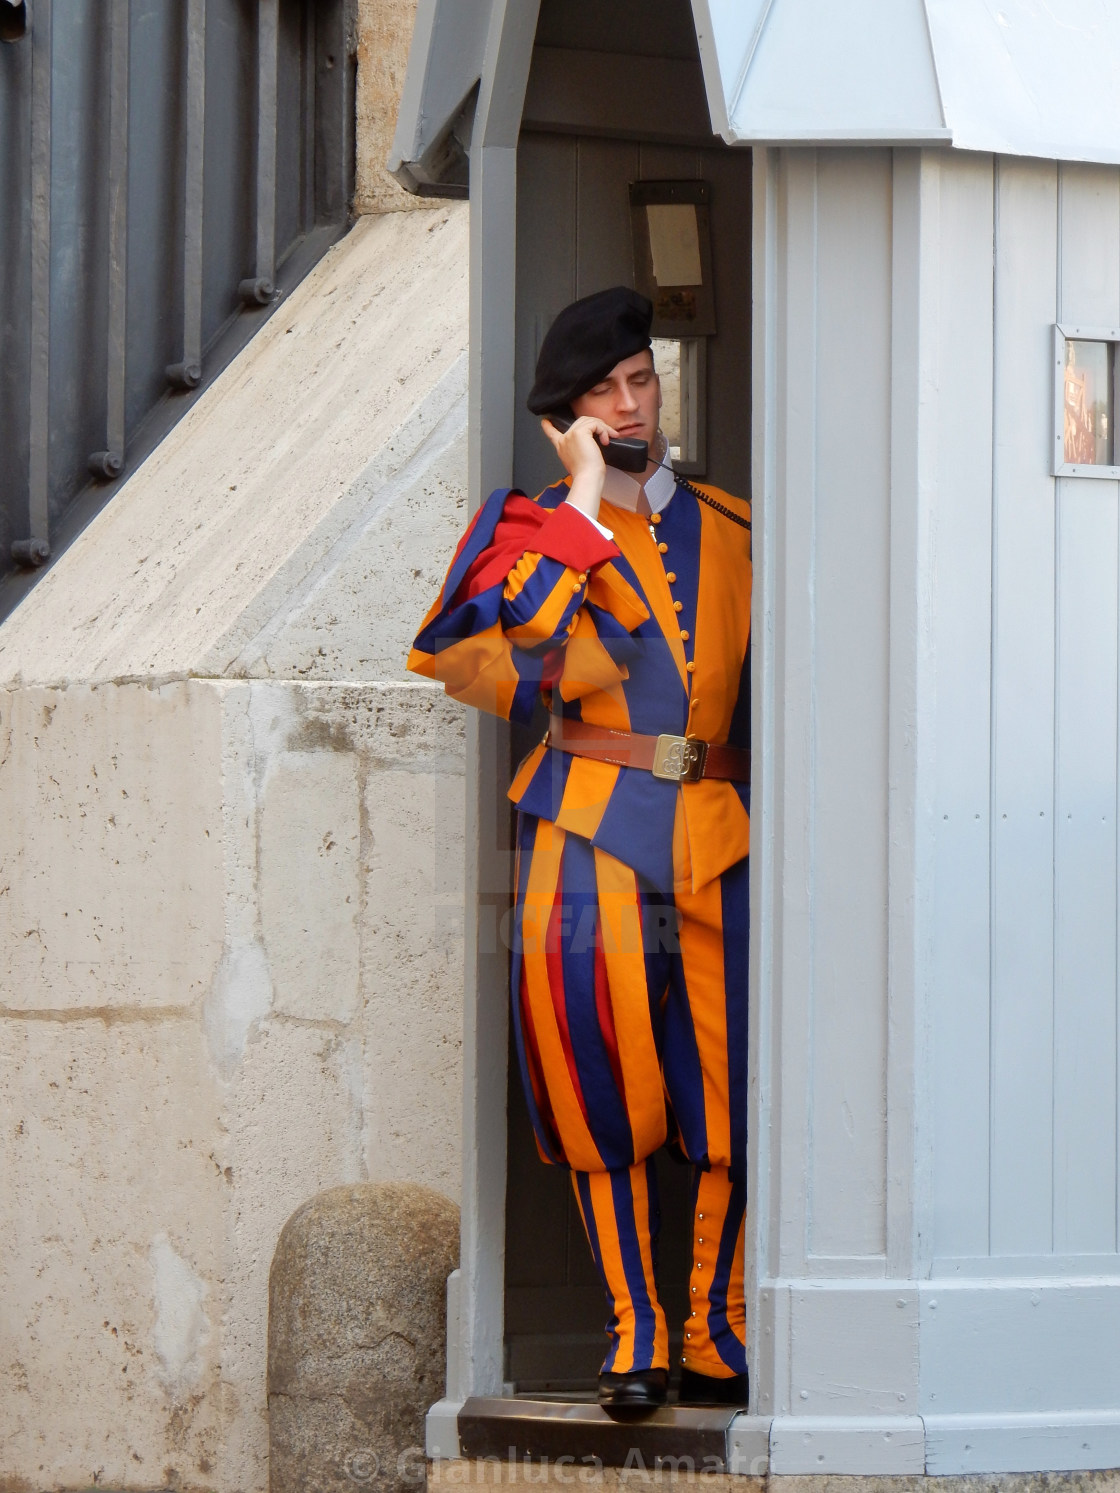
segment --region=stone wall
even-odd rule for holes
[[[416,1180],[458,1200],[463,886],[463,711],[404,672],[405,646],[437,588],[465,516],[466,210],[444,203],[439,214],[365,218],[338,244],[0,630],[0,1238],[0,1489],[173,1488],[263,1493],[268,1484],[265,1367],[268,1269],[281,1226],[296,1207],[324,1187],[369,1179]]]
[[[269,1260],[285,1218],[318,1189],[354,1179],[419,1179],[458,1197],[462,764],[459,712],[425,686],[190,680],[157,685],[112,683],[0,692],[0,804],[14,849],[5,853],[0,945],[13,954],[4,980],[0,1229],[6,1244],[0,1275],[4,1343],[0,1472],[41,1473],[42,1486],[265,1488],[264,1355]]]
[[[395,131],[416,11],[416,0],[358,0],[357,127],[355,213],[375,213],[405,211],[440,207],[440,200],[415,196],[402,188],[384,168]]]

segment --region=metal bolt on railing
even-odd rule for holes
[[[50,548],[48,542],[32,538],[14,541],[11,545],[10,551],[12,560],[15,564],[31,568],[38,568],[50,558]]]
[[[196,388],[201,381],[202,372],[200,363],[196,362],[181,361],[167,365],[165,372],[168,381],[173,387],[183,390],[190,390]]]
[[[102,450],[91,454],[88,461],[88,468],[92,476],[102,480],[114,480],[119,477],[123,469],[123,457],[118,453],[108,450]]]
[[[238,289],[239,297],[246,306],[260,306],[267,305],[272,299],[274,292],[274,286],[272,281],[265,277],[258,276],[244,279],[239,282]]]

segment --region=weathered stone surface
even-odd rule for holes
[[[423,1479],[424,1414],[442,1392],[446,1346],[445,1282],[458,1260],[459,1210],[440,1194],[412,1184],[389,1182],[334,1188],[309,1201],[285,1224],[274,1256],[269,1281],[268,1377],[271,1493],[352,1493],[355,1485],[381,1491],[415,1488]]]
[[[268,774],[262,806],[260,835],[261,911],[264,942],[273,974],[276,1011],[305,1019],[348,1021],[356,1015],[359,991],[359,829],[358,756],[350,751],[284,752]]]
[[[11,1246],[0,1265],[0,1436],[0,1481],[23,1478],[28,1487],[174,1487],[262,1493],[269,1478],[265,1363],[269,1260],[282,1224],[299,1202],[324,1188],[373,1177],[415,1179],[456,1197],[459,1185],[462,869],[462,711],[430,685],[191,680],[150,689],[136,683],[1,692],[0,780],[12,818],[28,828],[0,846],[4,959],[21,959],[20,918],[48,932],[33,975],[7,981],[0,1019],[0,1222]],[[71,806],[73,833],[35,828],[57,799]],[[125,817],[130,831],[111,857],[104,848]]]
[[[434,199],[422,198],[405,191],[389,174],[385,166],[395,130],[418,0],[358,0],[358,59],[356,97],[356,179],[354,210],[359,213],[378,213],[423,209],[431,206]]]
[[[461,777],[423,770],[415,762],[412,770],[387,768],[367,779],[365,799],[368,847],[367,905],[377,913],[369,917],[363,976],[364,1013],[367,1033],[365,1089],[369,1121],[366,1166],[371,1178],[425,1179],[450,1196],[460,1195],[460,1148],[436,1143],[435,1138],[458,1136],[461,1123],[461,1032],[463,945],[464,792]]]
[[[223,1220],[231,1188],[199,1021],[138,1011],[120,1018],[4,1020],[0,1034],[0,1235],[6,1243],[0,1258],[0,1479],[24,1477],[31,1488],[108,1488],[206,1487],[221,1456],[224,1401],[219,1373]]]
[[[0,1003],[0,1009],[31,1010],[130,1006],[186,1008],[202,1000],[222,952],[220,781],[207,767],[217,759],[221,711],[215,691],[194,681],[153,688],[141,685],[0,691]]]
[[[354,502],[369,488],[361,514],[331,551],[328,564],[311,573],[304,585],[295,588],[226,670],[226,674],[324,681],[405,681],[405,661],[418,623],[436,595],[467,520],[465,487],[467,420],[465,361],[447,382],[454,402],[402,469],[382,484],[376,472],[362,475],[353,485]]]

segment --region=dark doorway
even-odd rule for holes
[[[519,146],[518,189],[516,406],[514,484],[533,494],[560,476],[555,458],[524,405],[544,330],[565,303],[608,286],[634,283],[629,186],[633,181],[703,180],[709,187],[717,333],[704,340],[702,397],[705,438],[701,479],[745,496],[750,484],[751,161],[749,152],[728,150],[711,135],[689,0],[620,0],[606,8],[595,0],[543,0]],[[514,1061],[509,1066],[506,1234],[506,1379],[517,1392],[576,1394],[592,1392],[606,1343],[604,1302],[566,1172],[539,1162]],[[689,1271],[689,1169],[663,1153],[659,1158],[663,1220],[658,1284],[671,1323],[673,1362],[678,1358]],[[543,734],[541,729],[513,733],[515,763]]]

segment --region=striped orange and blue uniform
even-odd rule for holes
[[[513,1022],[518,1059],[539,1149],[546,1160],[567,1166],[611,1307],[609,1367],[619,1372],[667,1365],[667,1332],[655,1285],[658,1207],[651,1155],[670,1138],[694,1164],[693,1314],[685,1325],[685,1365],[723,1377],[746,1368],[742,1272],[745,1183],[748,786],[716,779],[678,785],[639,769],[576,757],[541,744],[521,764],[509,794],[519,809],[515,929],[511,973]],[[653,520],[604,502],[600,516],[613,541],[564,502],[569,486],[561,482],[533,499],[515,491],[494,493],[468,530],[415,644],[409,667],[441,682],[452,696],[508,718],[527,720],[542,692],[553,713],[617,730],[678,735],[747,747],[749,741],[750,533],[681,486]],[[707,488],[718,502],[749,521],[747,503]]]

